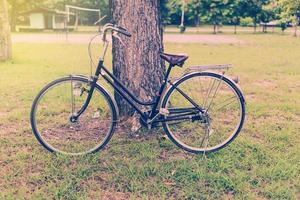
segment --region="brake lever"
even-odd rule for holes
[[[94,23],[94,25],[98,25],[99,24],[100,26],[100,22],[104,20],[107,16],[106,14],[105,16],[104,16]]]
[[[125,46],[125,44],[121,38],[118,34],[118,32],[115,32],[111,35],[114,37],[118,39],[121,43],[121,44]]]

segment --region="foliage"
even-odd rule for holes
[[[203,2],[198,0],[191,0],[187,5],[186,13],[187,21],[191,23],[191,24],[196,26],[200,25],[201,21],[201,17],[203,16],[202,8]]]
[[[287,24],[291,22],[298,23],[300,15],[300,0],[186,0],[185,17],[185,26],[198,26],[201,24],[208,24],[219,25],[224,24],[239,25],[241,18],[252,17],[254,26],[261,22],[269,22],[273,20],[278,20],[281,27],[284,27],[283,24]],[[11,23],[14,29],[15,24],[20,21],[20,14],[23,12],[36,7],[48,7],[63,10],[65,4],[69,4],[79,6],[93,8],[100,8],[102,15],[109,15],[109,0],[39,0],[41,1],[33,0],[7,0],[10,4],[10,9]],[[182,5],[182,0],[161,0],[160,5],[162,22],[165,26],[170,24],[179,26],[181,21]],[[81,16],[85,18],[89,25],[96,21],[98,16],[92,13],[81,13]]]
[[[278,0],[278,6],[281,8],[280,17],[282,20],[283,21],[288,22],[299,23],[300,13],[300,0],[292,0],[294,1],[286,0]]]
[[[205,21],[214,25],[220,25],[224,23],[227,19],[227,16],[229,16],[230,12],[229,8],[231,4],[231,1],[227,0],[202,0],[202,11],[204,12],[203,17],[204,21]]]
[[[249,17],[244,17],[246,18],[241,18],[240,21],[240,25],[244,27],[249,27],[255,25],[253,23],[253,19]]]

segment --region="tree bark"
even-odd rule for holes
[[[0,60],[6,60],[11,58],[11,53],[12,49],[11,45],[11,39],[9,22],[8,13],[7,4],[6,0],[0,0]]]
[[[111,1],[112,17],[114,23],[127,29],[132,35],[131,39],[121,35],[121,37],[125,44],[125,46],[115,38],[113,40],[113,67],[114,75],[138,98],[143,101],[151,101],[156,95],[162,82],[165,68],[159,55],[163,50],[163,29],[160,14],[160,0],[114,0]],[[120,116],[132,115],[134,111],[120,95],[116,92],[115,97],[120,110]]]

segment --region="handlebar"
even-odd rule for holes
[[[106,35],[109,30],[111,30],[113,32],[115,31],[124,35],[128,37],[131,37],[132,36],[130,32],[126,29],[120,26],[114,25],[116,24],[108,23],[107,24],[106,23],[102,29],[103,35],[103,41],[106,41]]]

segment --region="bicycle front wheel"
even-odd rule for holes
[[[86,101],[90,87],[89,82],[86,78],[80,77],[66,77],[54,81],[46,86],[38,95],[34,101],[31,112],[31,123],[32,129],[37,139],[45,148],[51,152],[56,152],[71,155],[79,155],[93,153],[103,148],[108,142],[112,136],[116,123],[117,115],[116,108],[110,96],[103,88],[98,85],[96,85],[92,98],[85,112],[75,121],[71,120],[71,116],[79,111]]]
[[[229,79],[219,74],[208,72],[197,72],[184,77],[175,83],[167,93],[162,103],[162,108],[169,110],[169,115],[165,116],[166,121],[163,125],[165,131],[169,137],[176,145],[185,150],[194,153],[198,153],[213,152],[221,149],[233,141],[240,131],[243,125],[245,116],[245,104],[243,94],[236,85]]]

